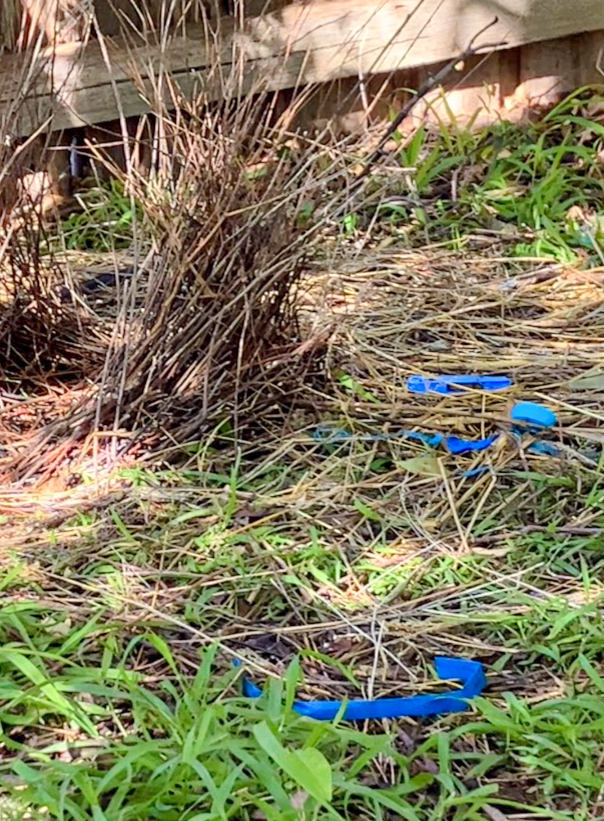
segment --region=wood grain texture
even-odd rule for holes
[[[211,97],[251,91],[261,78],[263,87],[274,90],[350,77],[362,77],[432,64],[455,57],[497,14],[498,20],[483,37],[483,42],[496,43],[503,49],[604,28],[604,0],[469,0],[314,0],[306,5],[289,5],[280,11],[247,20],[242,28],[236,29],[231,21],[222,20],[220,36],[211,41],[201,28],[189,28],[186,36],[177,33],[162,43],[126,43],[118,38],[105,39],[105,49],[98,42],[65,44],[37,56],[32,65],[29,55],[11,55],[0,58],[0,113],[22,90],[24,73],[29,58],[30,80],[25,107],[13,126],[15,136],[28,134],[48,118],[53,129],[98,123],[124,116],[140,115],[162,101],[170,106],[173,91],[189,96],[203,89]]]

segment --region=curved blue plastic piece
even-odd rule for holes
[[[387,698],[372,700],[353,700],[347,703],[341,717],[345,720],[357,721],[371,719],[392,719],[402,717],[421,717],[466,711],[469,707],[468,700],[481,694],[486,685],[486,679],[482,663],[476,661],[444,657],[435,657],[434,664],[439,679],[455,679],[461,681],[463,686],[460,690],[441,694],[420,695],[401,698]],[[336,718],[342,709],[343,701],[299,701],[293,703],[293,708],[297,713],[317,720],[330,721]],[[243,694],[247,697],[256,698],[262,696],[262,690],[244,677],[243,682]]]
[[[485,450],[493,444],[499,438],[499,434],[494,434],[485,439],[472,441],[463,440],[452,436],[446,437],[444,441],[447,448],[452,454],[462,454],[468,452]]]
[[[529,426],[541,428],[548,427],[554,427],[558,422],[556,414],[552,411],[544,406],[535,403],[527,402],[521,402],[514,405],[510,413],[510,418],[515,422]]]
[[[494,391],[506,389],[513,385],[513,381],[509,377],[501,376],[455,375],[440,375],[431,377],[411,376],[407,378],[407,388],[410,392],[417,393],[458,394],[465,388],[472,388],[485,391]]]

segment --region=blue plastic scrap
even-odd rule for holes
[[[313,430],[312,436],[315,441],[324,444],[342,444],[351,440],[352,434],[346,430],[327,424],[317,425]]]
[[[512,432],[520,437],[527,433],[538,435],[543,433],[544,429],[556,427],[558,420],[556,414],[548,408],[539,404],[528,402],[520,402],[513,406],[509,416],[513,422]],[[539,439],[527,446],[527,451],[534,454],[552,457],[559,457],[563,455],[561,448],[546,440]]]
[[[434,434],[429,434],[401,429],[392,433],[372,434],[362,434],[354,435],[344,429],[324,424],[316,427],[312,434],[314,440],[325,445],[340,445],[354,440],[367,442],[386,441],[396,439],[410,439],[421,442],[430,447],[437,447],[442,444],[452,454],[461,454],[476,451],[481,451],[491,446],[497,439],[499,434],[491,435],[485,439],[473,441],[460,439],[454,436],[446,436],[440,433]]]
[[[527,449],[529,452],[544,456],[555,457],[559,457],[564,455],[564,451],[559,447],[552,443],[544,440],[539,440],[530,444]]]
[[[312,436],[315,441],[322,444],[339,445],[350,442],[353,440],[367,442],[387,441],[399,438],[413,439],[424,443],[432,447],[436,447],[444,441],[444,435],[439,433],[432,435],[402,429],[394,432],[373,434],[354,434],[344,429],[327,424],[317,425],[313,430]]]
[[[467,470],[462,473],[462,477],[468,478],[486,473],[494,474],[492,467],[487,465],[481,465],[474,468]]]
[[[476,451],[482,451],[489,447],[499,438],[499,434],[495,434],[481,440],[466,440],[453,436],[447,436],[439,433],[431,435],[413,431],[400,430],[388,438],[402,438],[420,441],[431,447],[436,447],[442,444],[451,454],[461,454]]]
[[[475,389],[485,391],[495,391],[507,389],[513,385],[513,381],[507,376],[454,375],[430,376],[432,377],[411,376],[407,377],[407,388],[410,392],[422,394],[433,393],[449,395],[462,393],[464,389]]]
[[[463,684],[461,689],[440,694],[420,695],[398,698],[387,698],[372,700],[353,700],[347,703],[340,701],[294,701],[293,708],[297,713],[317,720],[332,721],[340,714],[343,704],[345,704],[341,718],[345,720],[358,721],[370,719],[391,719],[403,717],[421,717],[467,711],[469,707],[468,701],[481,694],[487,684],[482,663],[476,661],[446,657],[436,657],[433,662],[439,679],[458,680]],[[243,694],[248,697],[256,698],[262,696],[262,690],[244,677],[243,682]]]
[[[450,453],[458,455],[470,452],[482,451],[490,447],[499,437],[498,433],[490,436],[485,439],[473,441],[463,440],[453,436],[446,437],[444,441],[446,446]]]
[[[443,445],[452,455],[459,455],[486,450],[499,439],[501,433],[495,433],[481,440],[467,440],[452,436],[446,436],[441,433],[430,434],[403,429],[391,432],[371,434],[353,434],[346,430],[329,424],[316,426],[312,434],[314,440],[324,445],[340,445],[354,441],[372,442],[389,441],[396,439],[409,439],[421,442],[433,448]],[[511,431],[520,438],[527,433],[535,435],[542,434],[545,429],[556,427],[558,420],[556,414],[545,406],[530,402],[519,402],[514,405],[510,413]],[[417,392],[426,392],[433,389],[438,380],[455,380],[457,384],[470,384],[470,380],[491,380],[489,390],[498,390],[513,384],[507,377],[489,377],[445,376],[434,380],[421,377],[409,377],[408,384],[414,383]],[[528,445],[527,450],[535,454],[554,457],[563,455],[563,451],[552,443],[540,439]],[[444,394],[448,389],[445,383],[444,390],[435,390]],[[419,390],[420,382],[424,386]]]
[[[515,404],[510,413],[510,417],[513,422],[520,423],[528,428],[542,428],[555,427],[558,421],[556,414],[552,411],[544,406],[530,402],[520,402]]]
[[[419,432],[406,430],[403,429],[396,432],[395,437],[415,440],[423,443],[431,447],[436,447],[442,443],[445,439],[444,435],[440,433],[430,435]]]

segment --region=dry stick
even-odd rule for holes
[[[528,525],[519,529],[498,533],[487,534],[478,537],[473,541],[477,544],[496,542],[519,537],[532,533],[550,533],[553,535],[588,537],[599,536],[602,532],[602,528],[588,527],[560,526],[551,532],[549,526]]]
[[[384,147],[403,121],[411,112],[417,103],[432,90],[443,82],[454,70],[459,63],[468,59],[476,54],[478,50],[492,50],[506,45],[505,41],[477,46],[475,44],[477,39],[499,21],[496,16],[491,22],[473,36],[467,48],[457,56],[449,61],[443,68],[434,75],[428,77],[413,96],[403,106],[380,140],[377,146],[367,159],[362,171],[353,185],[354,189],[361,180],[367,176],[372,168],[382,156]]]

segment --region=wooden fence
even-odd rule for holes
[[[357,86],[356,105],[362,116],[368,113],[374,93],[386,83],[393,94],[397,87],[414,87],[434,65],[459,55],[480,31],[478,52],[448,86],[448,107],[454,116],[474,116],[479,109],[482,117],[515,116],[532,103],[546,103],[561,92],[589,82],[604,81],[604,0],[310,0],[247,19],[237,26],[231,18],[220,19],[220,38],[210,37],[207,26],[191,26],[151,40],[116,36],[70,42],[0,57],[0,114],[15,110],[15,102],[23,92],[25,75],[29,77],[26,97],[11,125],[14,136],[26,136],[42,126],[53,131],[143,114],[161,98],[168,104],[175,90],[189,96],[202,89],[214,96],[251,91],[260,76],[267,88],[277,90],[336,81]]]

